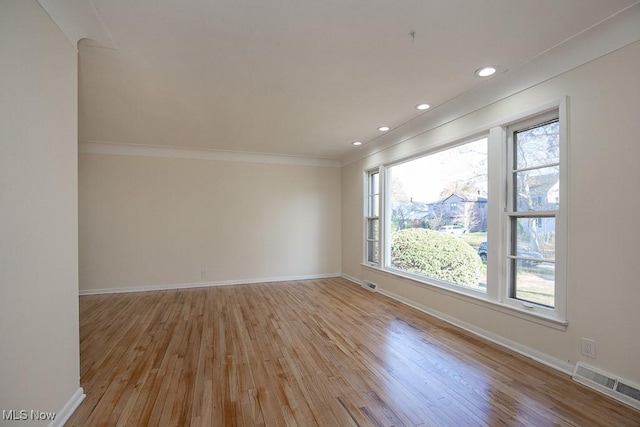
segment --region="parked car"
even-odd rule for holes
[[[543,257],[539,252],[533,251],[528,248],[524,246],[519,245],[517,248],[517,255],[521,257],[528,258],[532,258],[525,260],[519,260],[520,264],[524,266],[532,266],[536,265],[541,262]],[[480,243],[477,252],[483,263],[487,263],[487,241]],[[541,261],[535,261],[531,259],[538,259]]]
[[[483,263],[487,263],[487,242],[485,241],[479,245],[477,252]]]
[[[467,231],[463,226],[459,225],[447,225],[439,228],[438,231],[448,234],[457,235],[461,235],[466,233]]]

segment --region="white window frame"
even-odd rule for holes
[[[429,286],[431,290],[447,294],[472,303],[559,330],[567,330],[567,270],[568,206],[569,143],[567,135],[567,102],[564,98],[489,124],[484,131],[480,129],[447,141],[406,157],[386,163],[365,171],[364,260],[362,265],[392,277],[408,279],[415,283]],[[391,215],[387,194],[390,184],[387,179],[386,168],[447,149],[487,135],[488,129],[488,186],[489,200],[487,204],[487,238],[488,246],[487,285],[486,292],[480,292],[391,268],[387,246],[390,239],[390,224],[388,219]],[[555,288],[554,309],[509,297],[509,275],[507,257],[509,246],[509,217],[507,211],[508,183],[508,131],[526,123],[536,124],[543,123],[554,117],[559,119],[560,129],[560,171],[559,206],[555,216],[556,221]],[[369,220],[369,183],[369,176],[376,171],[379,175],[378,237],[379,263],[368,262],[366,234]]]
[[[501,182],[506,184],[501,192],[500,199],[502,206],[501,222],[500,227],[504,232],[503,236],[498,244],[499,253],[492,255],[500,258],[502,270],[497,278],[499,285],[499,300],[506,305],[519,310],[525,310],[545,318],[566,322],[566,276],[567,204],[568,167],[567,162],[568,145],[566,127],[566,104],[563,100],[557,107],[552,110],[530,115],[510,123],[506,126],[501,126],[500,131],[501,160],[503,164],[502,170],[504,174]],[[560,175],[559,202],[558,210],[552,211],[535,211],[530,214],[516,210],[513,204],[514,172],[518,169],[513,165],[514,157],[513,153],[514,145],[513,135],[517,131],[546,123],[555,119],[559,120],[559,161],[550,166],[558,166]],[[553,217],[555,221],[555,261],[554,306],[553,308],[518,299],[512,297],[512,270],[513,263],[508,261],[511,257],[510,245],[513,240],[511,226],[513,218],[522,218],[527,216],[542,217]],[[489,241],[496,240],[489,237]],[[488,280],[491,281],[490,272]]]
[[[365,171],[365,204],[364,239],[364,261],[367,265],[379,267],[381,265],[382,253],[382,241],[381,237],[382,223],[384,215],[381,215],[382,201],[382,190],[387,187],[383,185],[382,178],[380,171],[381,167]],[[378,250],[378,258],[377,262],[371,261],[369,249],[371,243],[377,244]],[[369,232],[371,225],[374,221],[378,221],[378,236],[369,237]],[[378,190],[376,193],[372,187],[373,176],[378,175]],[[378,198],[377,206],[374,205],[376,195]],[[377,215],[374,215],[374,207],[377,208]]]

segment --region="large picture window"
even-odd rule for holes
[[[487,138],[483,138],[386,168],[387,180],[390,184],[389,194],[390,212],[390,232],[386,248],[389,255],[387,267],[484,292],[486,288],[486,266],[479,254],[480,245],[487,240]]]
[[[563,101],[539,114],[512,119],[504,125],[487,129],[487,136],[464,140],[436,148],[405,160],[384,165],[367,172],[365,230],[365,261],[367,265],[432,286],[455,292],[465,298],[476,298],[501,307],[505,310],[514,310],[524,317],[560,328],[566,326],[566,228],[565,185],[567,141],[564,127],[565,105]]]

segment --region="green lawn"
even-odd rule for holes
[[[518,290],[517,298],[552,307],[554,306],[554,276],[547,271],[543,271],[538,268],[534,267],[529,269],[519,269],[516,279]]]
[[[461,239],[466,242],[470,245],[476,250],[481,243],[487,240],[487,232],[475,232],[473,233],[466,233],[460,236]]]
[[[552,307],[554,306],[554,276],[552,272],[536,266],[531,267],[519,267],[517,277],[518,293],[517,298],[528,301]],[[487,232],[479,232],[475,233],[467,233],[459,237],[477,250],[478,246],[483,242],[487,240]],[[486,264],[483,264],[481,274],[480,283],[487,283],[487,277]]]

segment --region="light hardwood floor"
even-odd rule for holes
[[[317,280],[80,297],[81,383],[88,395],[66,426],[230,426],[234,425],[299,426],[487,426],[504,425],[543,426],[640,426],[640,413],[573,382],[567,376],[376,293],[372,293],[342,279]]]

